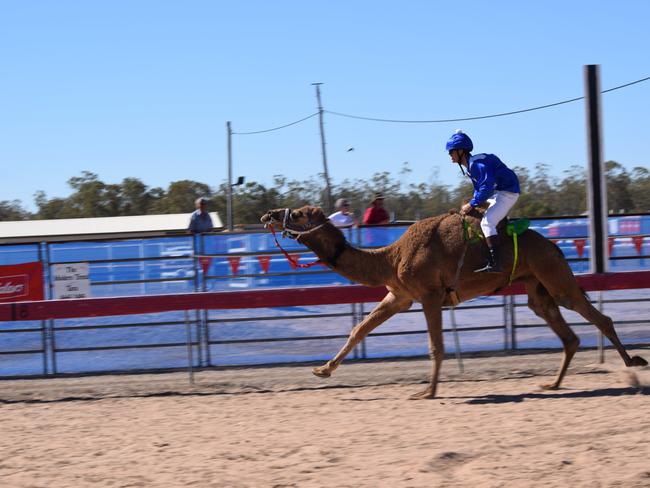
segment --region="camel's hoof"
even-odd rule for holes
[[[412,395],[408,398],[411,400],[432,399],[436,398],[435,397],[435,392],[429,389],[425,389],[425,390]]]
[[[633,356],[631,359],[630,363],[628,366],[632,367],[633,366],[647,366],[648,362],[643,358],[639,356]]]
[[[326,367],[322,366],[320,367],[316,367],[312,369],[312,373],[316,376],[322,378],[327,378],[331,376],[330,372]]]
[[[539,386],[544,390],[558,390],[559,388],[559,384],[555,383],[546,383],[548,384],[543,384]]]

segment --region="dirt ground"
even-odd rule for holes
[[[598,364],[595,350],[578,353],[560,391],[542,391],[537,386],[552,377],[561,359],[558,353],[466,358],[462,374],[453,358],[445,361],[438,399],[413,401],[407,397],[423,388],[430,369],[428,360],[388,361],[344,364],[329,380],[317,379],[306,366],[220,370],[196,373],[194,386],[189,384],[187,373],[0,381],[0,486],[5,487],[323,487],[541,487],[650,487],[650,368],[626,370],[615,352],[608,350],[605,365]],[[650,360],[649,349],[634,351]]]

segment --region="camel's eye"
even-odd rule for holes
[[[296,220],[300,218],[302,216],[302,212],[298,211],[293,211],[292,213],[291,211],[291,216],[292,220]]]

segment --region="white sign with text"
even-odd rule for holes
[[[51,268],[53,288],[53,299],[87,298],[91,296],[89,278],[89,266],[86,261],[85,263],[59,264],[54,264]]]

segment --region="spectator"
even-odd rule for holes
[[[367,225],[383,225],[389,223],[389,213],[383,208],[384,198],[382,193],[375,193],[374,198],[371,203],[371,206],[366,209],[363,219],[363,223]]]
[[[336,202],[335,206],[337,211],[329,216],[330,221],[337,227],[342,228],[347,228],[359,225],[358,224],[358,221],[350,210],[350,205],[347,199],[343,198],[339,198]]]
[[[188,231],[193,234],[198,234],[206,232],[210,232],[213,228],[213,223],[211,218],[206,209],[208,200],[205,198],[201,197],[196,199],[195,203],[196,209],[191,215]]]

